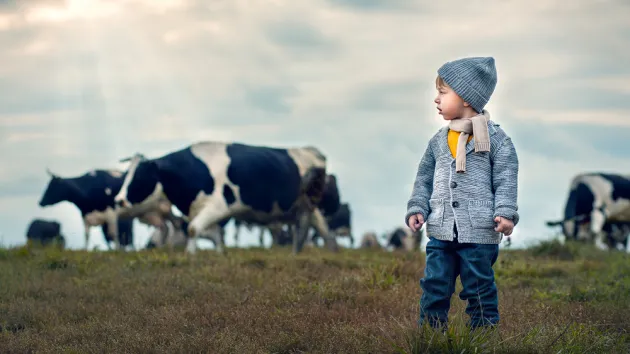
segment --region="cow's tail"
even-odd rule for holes
[[[547,221],[546,224],[547,226],[552,227],[560,226],[564,221],[565,220],[559,220],[555,221]]]
[[[567,218],[563,220],[552,221],[548,221],[547,220],[546,225],[552,227],[561,225],[565,222],[572,221],[581,222],[588,218],[590,216],[587,214],[581,214],[571,217],[572,218]]]

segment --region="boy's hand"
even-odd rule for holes
[[[414,232],[418,232],[416,231],[420,230],[424,223],[424,219],[422,215],[423,214],[416,214],[410,216],[408,222],[410,229]]]
[[[501,232],[506,236],[510,236],[512,232],[514,227],[514,223],[510,220],[502,217],[498,216],[493,220],[499,224],[495,227],[495,231],[500,232]]]

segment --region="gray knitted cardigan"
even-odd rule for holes
[[[456,223],[459,243],[470,243],[497,244],[502,240],[502,234],[493,230],[495,226],[494,217],[500,216],[513,221],[515,225],[519,223],[519,218],[517,202],[519,161],[515,148],[510,138],[499,125],[489,119],[488,124],[491,145],[490,152],[474,152],[474,137],[466,146],[466,173],[455,173],[455,160],[452,156],[447,142],[448,126],[441,128],[430,140],[427,148],[419,164],[411,196],[408,202],[405,222],[408,226],[409,216],[420,213],[425,221],[427,235],[436,239],[452,241],[454,237],[454,225]]]

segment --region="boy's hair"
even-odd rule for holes
[[[439,74],[436,78],[436,88],[438,89],[443,88],[448,86],[445,81],[444,81],[440,75]]]

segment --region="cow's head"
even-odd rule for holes
[[[589,185],[584,181],[585,175],[578,175],[572,180],[564,212],[564,218],[561,224],[562,228],[562,232],[567,239],[580,240],[587,240],[591,238],[590,233],[588,232],[590,224],[590,217],[593,210],[594,194]]]
[[[388,238],[387,246],[392,246],[395,248],[401,248],[403,244],[403,240],[407,235],[407,234],[403,228],[396,228],[389,236],[389,240]]]
[[[322,198],[318,206],[322,210],[324,215],[328,216],[332,215],[337,212],[340,206],[340,198],[339,191],[337,185],[336,177],[333,173],[326,176],[324,189]]]
[[[114,198],[116,205],[120,207],[131,207],[132,205],[141,203],[154,193],[159,182],[159,172],[158,163],[154,160],[148,159],[141,154],[135,154],[134,156],[120,160],[123,162],[131,162],[119,193]]]
[[[319,161],[321,163],[325,164],[327,159],[325,155],[317,148],[313,146],[305,146],[303,149],[309,153],[314,159]]]
[[[56,204],[65,200],[69,197],[69,195],[73,190],[72,186],[64,179],[54,174],[47,168],[46,171],[51,178],[43,195],[39,202],[40,207],[44,207]]]
[[[326,172],[325,168],[319,167],[312,167],[307,170],[306,174],[302,177],[302,186],[303,192],[307,195],[309,199],[314,205],[320,205],[324,191],[325,186]]]

